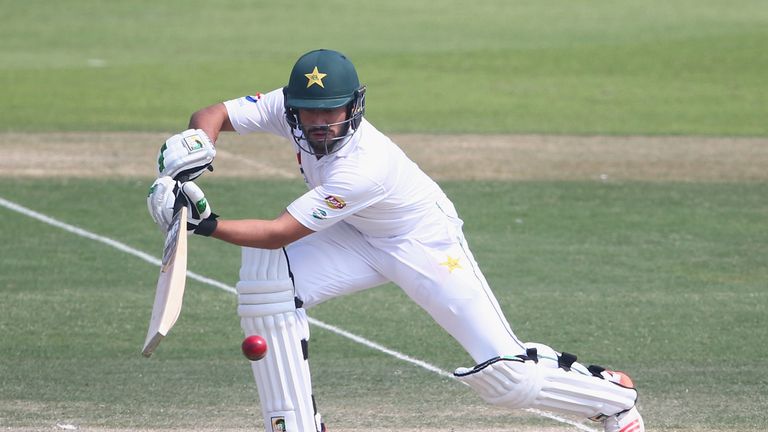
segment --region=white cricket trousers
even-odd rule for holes
[[[524,345],[515,336],[467,245],[462,230],[462,222],[449,199],[445,198],[435,203],[434,211],[408,234],[392,238],[374,238],[366,236],[352,226],[342,221],[327,229],[310,235],[286,247],[290,269],[293,274],[297,297],[308,308],[335,297],[352,293],[391,282],[397,285],[444,329],[455,338],[477,363],[502,355],[516,355],[525,353]]]

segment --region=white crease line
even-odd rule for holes
[[[442,376],[450,378],[454,378],[453,374],[443,370],[433,365],[385,347],[379,344],[334,326],[315,319],[310,317],[309,322],[317,326],[376,350],[383,352],[396,358],[413,364]]]
[[[161,264],[161,260],[141,251],[113,239],[95,234],[72,225],[57,220],[12,202],[0,197],[0,205],[12,210],[82,237],[97,241],[139,258],[149,263],[159,267]],[[207,284],[232,293],[236,293],[235,288],[193,272],[188,271],[187,276],[202,283]]]
[[[134,256],[158,267],[161,265],[161,260],[116,240],[90,232],[80,228],[55,219],[0,197],[0,205],[11,210],[74,234],[99,242]],[[452,373],[443,370],[436,366],[390,349],[372,341],[316,319],[310,317],[309,322],[319,327],[378,351],[385,353],[401,360],[415,365],[444,377],[455,379]],[[546,412],[535,409],[527,409],[526,411],[569,425],[586,432],[599,432],[583,424]],[[187,270],[187,277],[234,294],[237,290],[233,287]]]

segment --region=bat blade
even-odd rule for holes
[[[157,283],[155,297],[149,326],[142,353],[146,357],[150,357],[161,341],[168,333],[176,322],[180,314],[185,287],[187,263],[187,206],[182,206],[175,214],[166,236],[160,273]]]

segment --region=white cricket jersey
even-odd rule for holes
[[[311,307],[331,298],[355,292],[391,281],[399,286],[463,346],[478,364],[495,356],[523,354],[526,349],[513,333],[466,243],[461,229],[462,223],[452,204],[437,185],[390,140],[363,119],[357,131],[338,152],[318,158],[302,151],[295,143],[284,113],[282,88],[264,95],[249,96],[225,102],[231,123],[239,134],[262,130],[284,137],[292,143],[309,190],[286,208],[300,223],[317,232],[287,245],[284,250],[289,259],[296,297],[302,301],[304,308]],[[250,258],[249,248],[244,248],[241,278],[263,272],[261,261]]]
[[[445,195],[439,187],[386,136],[364,119],[356,132],[340,150],[333,154],[318,158],[303,151],[294,143],[292,131],[285,118],[282,88],[265,94],[244,97],[224,102],[231,122],[236,132],[242,134],[258,131],[271,133],[284,137],[293,145],[301,171],[310,190],[287,206],[287,211],[305,226],[315,231],[321,231],[343,220],[367,236],[377,238],[395,237],[408,233],[433,212],[439,200],[445,199]]]

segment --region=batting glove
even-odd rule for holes
[[[201,175],[207,170],[213,170],[212,162],[216,154],[215,147],[205,132],[200,129],[188,129],[167,139],[159,151],[158,158],[158,170],[160,177],[167,176],[182,182],[193,180]]]
[[[173,217],[177,186],[177,182],[170,177],[166,176],[156,179],[150,188],[147,198],[147,204],[148,210],[152,219],[164,235],[167,231]]]
[[[189,232],[205,236],[210,236],[216,228],[218,215],[212,212],[209,204],[202,190],[196,183],[190,181],[181,184],[181,193],[186,200],[189,210],[187,228]]]
[[[209,237],[216,228],[218,215],[213,214],[203,192],[198,185],[193,182],[180,183],[168,176],[157,178],[150,188],[147,198],[147,204],[150,215],[164,235],[172,221],[175,211],[178,207],[177,203],[188,208],[187,225],[188,234],[195,233]]]

